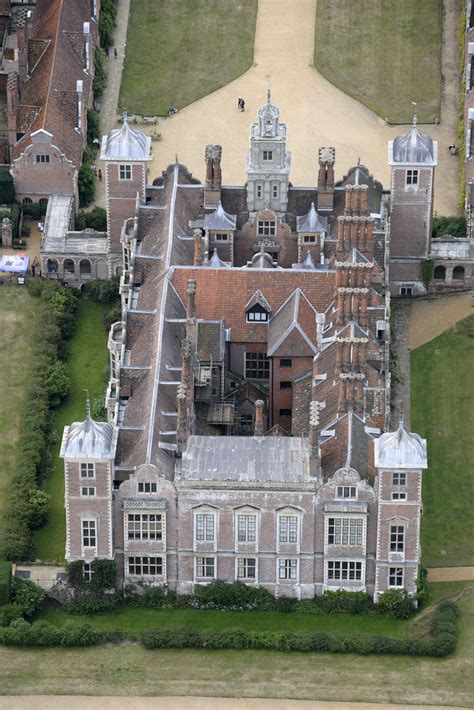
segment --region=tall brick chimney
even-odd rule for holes
[[[17,116],[19,101],[19,83],[18,76],[14,71],[8,75],[6,87],[7,105],[8,140],[10,148],[14,146],[17,140]]]
[[[201,229],[198,228],[193,230],[194,246],[194,266],[202,266],[203,261],[202,252],[202,238]]]
[[[177,449],[179,455],[185,450],[189,432],[188,429],[188,422],[186,402],[187,402],[187,386],[181,381],[177,388],[177,408],[178,412],[177,423],[177,432],[176,436],[177,440]]]
[[[17,17],[17,33],[18,55],[18,69],[20,82],[20,86],[23,86],[28,76],[28,46],[27,23],[27,12],[26,8],[20,8]]]
[[[196,303],[195,299],[196,289],[196,281],[193,279],[189,279],[187,283],[186,292],[188,297],[187,312],[187,320],[194,321],[196,317]]]
[[[219,204],[221,200],[221,186],[222,180],[221,165],[222,147],[219,145],[207,145],[205,150],[206,176],[204,194],[204,206],[207,208],[216,208]]]
[[[263,410],[264,404],[263,400],[258,399],[255,403],[255,418],[254,435],[257,437],[263,437],[264,433]]]
[[[332,211],[334,207],[334,173],[335,151],[335,147],[321,147],[319,151],[318,191],[318,211]]]

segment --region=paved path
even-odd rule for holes
[[[142,127],[147,133],[157,129],[162,135],[162,141],[153,144],[154,152],[150,167],[150,181],[178,157],[202,181],[204,177],[204,150],[207,143],[220,143],[223,147],[223,184],[243,184],[245,180],[245,165],[248,148],[249,124],[255,120],[256,112],[265,100],[267,85],[271,82],[274,102],[280,107],[282,120],[289,126],[288,146],[293,155],[290,179],[296,185],[315,185],[317,170],[317,150],[319,146],[332,145],[336,147],[336,171],[338,180],[359,158],[385,186],[389,186],[389,168],[387,162],[387,142],[404,129],[397,127],[390,127],[371,111],[330,84],[312,66],[315,30],[316,0],[259,0],[255,42],[254,66],[239,78],[215,92],[195,102],[170,118],[160,119],[158,127]],[[446,148],[456,134],[457,123],[456,102],[451,95],[458,87],[457,66],[457,25],[461,0],[444,0],[443,65],[444,87],[441,125],[427,127],[427,131],[439,142],[439,166],[436,173],[435,208],[439,214],[455,214],[457,209],[459,183],[457,158],[449,155]],[[109,59],[109,83],[103,100],[102,117],[102,130],[116,126],[116,112],[130,0],[120,0],[116,41],[120,59]],[[242,113],[236,109],[237,96],[243,96],[246,102],[246,111]],[[98,203],[103,203],[103,184],[98,195]]]
[[[392,302],[393,318],[393,323],[391,335],[391,350],[396,366],[396,370],[392,372],[392,399],[393,405],[391,417],[391,429],[397,428],[402,412],[405,426],[409,431],[410,427],[411,398],[410,385],[411,366],[410,361],[410,351],[408,345],[408,336],[412,303],[410,301],[398,300]]]
[[[474,581],[474,567],[470,566],[464,567],[453,567],[431,568],[428,569],[428,578],[429,582],[439,582],[462,581]]]
[[[126,38],[130,5],[130,0],[118,0],[117,24],[114,33],[114,42],[117,49],[118,57],[115,59],[112,46],[110,53],[110,57],[107,61],[107,82],[105,90],[101,100],[101,130],[102,134],[106,134],[118,126],[117,121],[117,108],[126,47]],[[105,207],[105,180],[97,184],[96,197],[95,204]],[[101,161],[97,161],[99,167],[103,167]]]
[[[0,696],[0,710],[122,710],[126,708],[130,710],[408,710],[412,708],[419,710],[457,710],[457,706],[407,705],[338,702],[241,698],[189,697],[158,697],[154,698],[122,697],[36,696]]]

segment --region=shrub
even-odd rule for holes
[[[67,564],[66,572],[67,576],[67,584],[74,589],[77,590],[83,587],[85,583],[84,576],[84,564],[83,560],[76,560],[68,563]]]
[[[442,237],[448,235],[453,237],[464,238],[466,237],[466,219],[463,217],[452,216],[448,217],[434,217],[432,224],[432,238]]]
[[[18,577],[13,577],[11,588],[11,603],[19,608],[23,616],[31,617],[39,607],[45,596],[44,591],[37,585],[31,581]]]
[[[106,209],[99,207],[95,207],[89,212],[81,212],[76,216],[75,223],[75,227],[76,231],[81,231],[85,229],[91,229],[102,232],[106,231],[107,227],[107,218]]]
[[[0,169],[0,204],[9,204],[13,203],[15,198],[15,194],[14,181],[12,176],[9,171],[5,169]]]
[[[86,624],[75,626],[67,626],[61,629],[46,622],[40,621],[30,624],[23,620],[15,620],[6,628],[0,628],[0,643],[11,646],[42,647],[65,646],[89,646],[97,644],[103,640],[103,635]]]
[[[46,379],[51,406],[55,407],[59,405],[62,400],[69,394],[71,387],[71,381],[69,373],[69,369],[67,365],[59,360],[56,360],[50,367],[47,374],[47,381]]]
[[[425,605],[429,597],[428,572],[426,568],[420,566],[418,576],[416,583],[417,587],[416,598],[418,602],[418,606],[421,607]]]
[[[122,320],[122,308],[118,305],[102,315],[102,322],[104,329],[108,332],[112,324]]]
[[[414,599],[404,590],[388,590],[379,597],[378,603],[375,607],[378,613],[402,619],[410,616],[415,612]]]
[[[79,170],[78,181],[79,203],[80,207],[86,207],[95,199],[96,179],[90,162],[84,159],[84,160]]]
[[[11,590],[12,566],[10,562],[0,561],[0,605],[4,604],[8,604],[10,600]]]
[[[22,211],[24,216],[28,216],[34,219],[39,219],[46,214],[47,208],[47,204],[33,203],[29,203],[31,204],[26,204],[22,205]]]
[[[17,203],[13,203],[10,214],[10,219],[12,226],[12,236],[14,240],[19,238],[19,227],[21,211],[20,205]]]
[[[100,141],[101,137],[100,124],[100,116],[98,112],[92,109],[87,109],[87,143],[90,144],[94,143],[94,141]]]
[[[91,415],[93,420],[98,421],[107,421],[107,411],[105,403],[105,394],[104,396],[94,399],[91,406]]]
[[[91,579],[89,585],[91,589],[97,592],[115,589],[117,581],[117,568],[114,560],[102,559],[94,559],[91,564]]]
[[[65,603],[64,608],[67,613],[74,615],[90,615],[113,612],[119,609],[123,602],[123,598],[120,594],[115,592],[110,594],[105,594],[96,592],[91,594],[83,594],[76,601]]]
[[[7,604],[0,607],[0,627],[5,627],[10,625],[14,621],[18,619],[22,618],[22,610],[19,605],[11,604]]]
[[[113,43],[113,31],[116,24],[117,10],[117,5],[116,0],[102,0],[101,4],[99,20],[99,28],[100,46],[105,49],[111,47]]]
[[[48,509],[51,496],[43,490],[36,487],[30,489],[29,493],[28,502],[31,511],[29,527],[33,530],[38,529],[46,523],[48,515]]]
[[[119,280],[116,278],[108,280],[104,279],[98,279],[87,284],[84,289],[85,296],[91,300],[104,303],[114,303],[119,297]]]
[[[420,273],[421,279],[426,290],[428,290],[433,277],[434,269],[434,262],[429,259],[425,259],[420,262]]]
[[[101,47],[97,47],[95,54],[95,72],[93,82],[93,94],[96,99],[101,97],[105,89],[107,78],[107,71],[106,56],[104,51]],[[102,8],[101,10],[101,16],[102,14]]]

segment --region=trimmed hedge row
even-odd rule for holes
[[[318,652],[372,654],[383,654],[444,657],[453,652],[456,645],[456,629],[455,622],[458,612],[455,604],[446,602],[439,606],[432,624],[432,637],[428,639],[399,639],[383,636],[357,634],[351,635],[338,635],[326,633],[296,634],[289,632],[272,633],[268,632],[246,632],[239,629],[230,629],[220,632],[205,631],[201,632],[186,628],[174,629],[153,629],[143,632],[140,638],[143,645],[146,649],[175,648],[238,649],[260,649],[289,652]]]
[[[50,468],[51,456],[50,452],[54,439],[52,424],[52,409],[65,391],[67,373],[62,361],[67,357],[66,339],[70,337],[75,327],[75,312],[77,304],[77,295],[51,281],[33,281],[29,287],[29,293],[40,300],[35,326],[32,361],[21,432],[17,450],[16,469],[11,481],[10,492],[4,516],[4,532],[1,556],[10,561],[30,559],[34,552],[34,539],[33,532],[46,522],[49,496],[40,488]],[[61,380],[56,376],[61,369]]]
[[[90,624],[70,625],[60,628],[54,626],[46,622],[40,621],[30,624],[23,619],[17,619],[5,628],[0,628],[0,644],[11,646],[46,647],[61,646],[65,647],[92,646],[108,640],[118,640],[119,634],[106,634],[94,630]]]

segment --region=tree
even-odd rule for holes
[[[106,231],[107,227],[107,216],[105,208],[95,207],[89,212],[80,212],[76,217],[75,224],[75,228],[77,231],[81,231],[87,228],[96,230],[97,231]]]
[[[100,133],[100,120],[99,113],[92,109],[88,109],[87,114],[87,143],[92,144],[96,141],[100,141],[101,136]]]
[[[68,368],[66,364],[60,361],[56,361],[49,369],[47,377],[47,384],[51,405],[54,407],[59,405],[62,399],[69,394],[71,387],[71,382]]]
[[[78,178],[78,186],[80,207],[86,207],[94,200],[95,194],[96,179],[93,171],[90,162],[83,162],[79,171]]]
[[[29,525],[31,529],[37,529],[43,526],[47,520],[50,495],[38,488],[34,488],[30,490],[29,503],[31,508]]]
[[[0,170],[0,204],[13,204],[15,197],[15,191],[13,178],[8,170]]]

